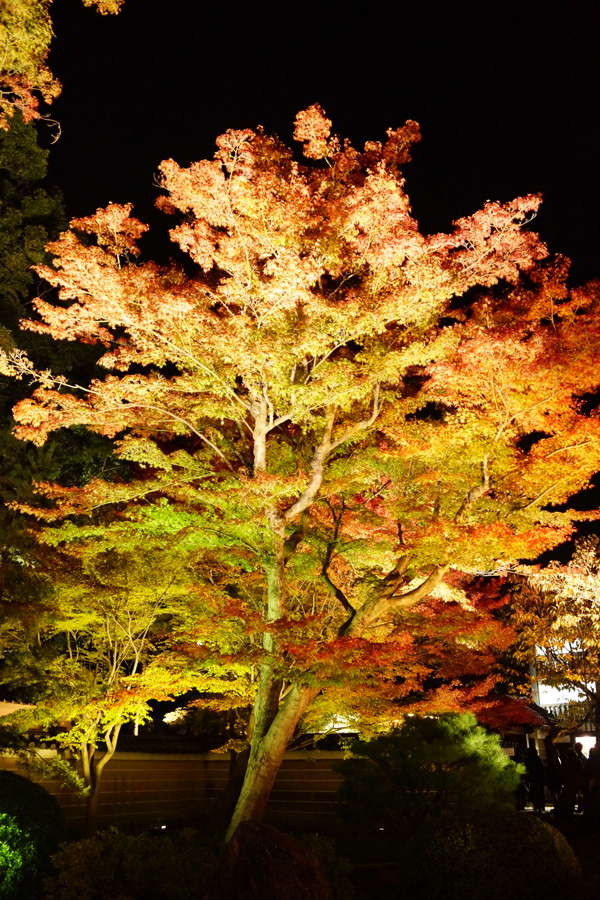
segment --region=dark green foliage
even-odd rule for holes
[[[395,896],[400,900],[516,900],[522,896],[524,886],[535,885],[535,892],[545,896],[575,897],[581,888],[581,871],[571,848],[561,834],[531,814],[514,812],[515,789],[519,780],[519,769],[503,754],[498,738],[485,732],[471,715],[448,714],[435,719],[412,717],[399,729],[369,742],[356,742],[352,751],[364,757],[345,760],[338,767],[345,779],[340,794],[346,804],[345,812],[356,858],[369,861],[379,859],[395,865],[390,870],[397,886]]]
[[[572,849],[562,834],[547,823],[529,813],[513,813],[502,817],[481,818],[470,823],[457,823],[445,826],[420,856],[413,857],[411,870],[404,869],[400,897],[415,900],[521,900],[524,891],[534,885],[536,896],[574,898],[581,896],[583,888],[581,870]]]
[[[46,174],[48,151],[38,147],[35,126],[24,124],[20,113],[15,113],[9,131],[0,131],[0,307],[2,314],[1,324],[15,333],[19,319],[24,313],[29,290],[35,279],[30,267],[46,259],[45,244],[66,226],[61,196],[55,191],[49,191],[40,185]]]
[[[47,259],[45,245],[66,224],[60,194],[47,190],[41,183],[46,174],[48,152],[38,146],[35,126],[24,124],[20,113],[15,112],[8,131],[0,130],[0,344],[5,350],[17,345],[30,351],[52,343],[31,333],[19,332],[18,321],[32,311],[28,307],[34,281],[31,266]],[[51,450],[33,448],[15,440],[10,433],[13,426],[11,407],[31,389],[28,384],[0,377],[0,455],[3,464],[0,473],[0,602],[8,604],[0,610],[0,626],[6,625],[5,619],[19,614],[19,604],[40,600],[43,592],[40,566],[35,565],[33,543],[25,530],[25,522],[9,507],[10,501],[32,499],[32,482],[48,477]],[[10,690],[3,692],[5,697],[11,697]],[[2,633],[4,649],[7,642]]]
[[[31,838],[37,848],[46,856],[58,849],[59,844],[66,839],[66,824],[64,814],[57,801],[44,788],[24,777],[10,771],[0,770],[0,812],[15,818],[19,825]]]
[[[352,747],[354,756],[335,766],[345,778],[340,793],[349,823],[360,823],[358,827],[364,838],[366,830],[377,834],[381,829],[388,844],[448,818],[468,819],[497,810],[514,808],[514,791],[519,783],[519,770],[502,751],[498,737],[487,733],[470,714],[448,714],[435,718],[411,716],[401,728],[370,741],[357,741]]]
[[[39,855],[35,845],[27,831],[22,828],[14,817],[0,813],[0,900],[31,900],[36,891],[36,881],[39,864]]]
[[[67,844],[52,858],[57,874],[47,882],[46,900],[198,900],[216,864],[217,853],[204,845],[194,830],[186,829],[174,838],[144,834],[133,836],[111,829],[92,838]]]

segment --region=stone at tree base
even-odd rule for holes
[[[205,900],[333,900],[332,892],[319,863],[311,849],[273,827],[262,823],[243,822],[237,829],[224,852],[215,876],[205,896]]]

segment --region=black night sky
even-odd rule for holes
[[[423,137],[405,174],[414,212],[424,231],[449,230],[452,219],[474,212],[486,199],[507,200],[524,193],[541,192],[545,201],[535,226],[551,249],[572,257],[573,284],[600,276],[600,181],[598,170],[600,67],[600,7],[595,0],[505,0],[485,3],[468,0],[381,0],[354,6],[340,0],[289,0],[285,5],[260,2],[210,3],[206,0],[127,0],[119,17],[102,17],[76,0],[55,0],[52,8],[56,36],[49,64],[63,84],[63,93],[50,112],[61,124],[62,136],[51,148],[51,178],[64,192],[69,216],[87,215],[110,202],[133,202],[135,214],[153,226],[146,254],[164,256],[172,251],[162,242],[171,221],[152,209],[158,192],[152,181],[160,160],[171,156],[182,165],[213,155],[215,137],[229,128],[263,126],[290,144],[295,113],[318,100],[333,120],[335,132],[358,145],[385,137],[385,130],[412,118],[420,122]]]

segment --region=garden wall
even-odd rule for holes
[[[104,771],[100,799],[99,819],[101,828],[111,825],[157,827],[166,824],[186,821],[203,814],[208,814],[227,783],[229,754],[173,754],[117,752]],[[337,804],[336,795],[341,778],[331,767],[335,760],[343,758],[343,752],[288,752],[277,777],[267,809],[266,821],[288,827],[309,828],[325,832],[335,829]],[[37,779],[51,793],[56,796],[66,814],[69,827],[76,833],[83,830],[85,799],[64,788],[55,780],[44,781]],[[10,755],[0,756],[0,767],[27,774]]]

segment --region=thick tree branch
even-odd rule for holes
[[[353,616],[356,611],[354,607],[350,603],[341,589],[333,583],[325,567],[324,567],[320,575],[321,579],[330,589],[334,594],[336,598],[341,604],[346,612],[350,615]]]
[[[301,516],[300,524],[285,542],[284,545],[284,562],[287,563],[288,561],[295,552],[300,543],[304,540],[309,530],[309,516],[305,510]]]
[[[598,442],[597,437],[592,439],[584,440],[584,441],[566,446],[555,450],[551,452],[544,457],[545,459],[549,459],[558,454],[564,452],[574,449],[578,449],[581,447]]]
[[[271,665],[265,664],[260,667],[260,676],[258,688],[253,707],[253,737],[259,740],[264,738],[277,714],[279,707],[279,701],[283,682],[282,678],[275,678]]]
[[[310,506],[319,491],[323,477],[326,459],[332,448],[331,437],[335,416],[336,408],[332,406],[326,409],[324,432],[320,444],[315,450],[311,466],[312,476],[307,488],[293,505],[280,514],[283,524],[288,524],[297,516]]]
[[[371,416],[359,423],[334,442],[331,438],[335,416],[335,407],[326,407],[325,426],[321,442],[315,451],[311,465],[312,477],[306,489],[296,502],[282,514],[282,520],[284,524],[288,524],[311,504],[317,495],[322,482],[326,460],[330,453],[343,443],[373,424],[379,412],[379,385],[376,385],[374,396],[374,407]]]
[[[565,479],[560,479],[553,483],[546,488],[526,505],[518,508],[514,512],[522,512],[528,510],[538,504],[541,500]]]
[[[482,461],[482,478],[481,483],[470,490],[458,511],[455,517],[455,522],[460,523],[463,519],[465,514],[480,497],[487,493],[490,485],[488,467],[488,455],[486,454]]]
[[[431,593],[441,582],[450,564],[438,565],[420,585],[404,594],[395,594],[403,579],[403,575],[410,561],[410,557],[403,557],[398,563],[395,568],[374,591],[372,595],[340,629],[340,633],[355,637],[360,637],[370,628],[378,624],[383,617],[398,610],[414,606]]]
[[[105,733],[104,738],[107,748],[101,759],[98,762],[96,766],[96,775],[98,781],[106,764],[112,759],[116,749],[122,723],[118,723],[113,726]]]
[[[346,441],[357,435],[362,431],[374,424],[379,412],[379,402],[380,386],[378,383],[375,388],[373,403],[373,411],[370,417],[358,423],[340,438],[332,442],[330,447],[330,451],[335,449]]]
[[[321,572],[321,579],[330,589],[349,615],[354,615],[355,609],[349,602],[342,590],[334,584],[329,575],[329,568],[334,549],[336,545],[345,508],[345,505],[342,500],[342,508],[337,516],[331,504],[327,502],[334,520],[334,531],[332,540],[328,542]]]

